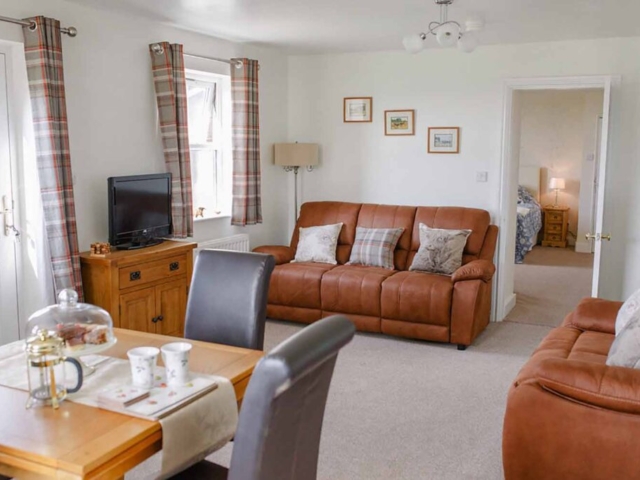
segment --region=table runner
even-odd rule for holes
[[[235,391],[230,381],[224,377],[208,375],[216,380],[218,387],[214,390],[191,402],[160,420],[163,432],[162,469],[157,478],[165,479],[201,460],[230,441],[236,430],[238,413]],[[89,365],[97,365],[96,372],[86,377],[80,392],[68,395],[67,400],[97,408],[96,398],[98,392],[119,386],[123,377],[130,378],[129,362],[121,359],[96,355],[91,355],[82,358]],[[0,347],[0,385],[27,391],[28,383],[26,361],[23,341],[19,341]],[[69,373],[74,370],[70,365]]]

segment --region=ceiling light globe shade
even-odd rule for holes
[[[408,35],[404,37],[402,42],[404,47],[407,52],[414,54],[418,53],[423,50],[424,46],[424,42],[420,34],[411,34],[413,35]]]
[[[453,23],[447,23],[437,28],[436,34],[436,38],[439,44],[444,47],[449,47],[455,45],[458,40],[460,31],[459,27]]]
[[[470,53],[474,51],[478,45],[477,37],[472,33],[468,32],[462,35],[458,41],[457,46],[459,50],[465,53]]]

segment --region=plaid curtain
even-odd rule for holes
[[[232,59],[231,76],[232,102],[233,182],[233,199],[231,224],[241,226],[262,223],[261,194],[260,152],[259,104],[259,82],[258,77],[259,65],[257,60],[241,59]],[[236,68],[235,63],[241,63],[241,68]]]
[[[191,169],[189,143],[187,103],[186,83],[183,52],[183,45],[160,42],[163,53],[155,53],[153,43],[149,46],[152,63],[152,67],[158,110],[159,121],[167,172],[172,173],[172,212],[173,236],[177,238],[184,238],[193,236],[193,211]]]
[[[47,238],[50,250],[54,284],[56,293],[65,288],[74,288],[82,300],[83,295],[76,222],[69,144],[60,24],[56,19],[40,17],[25,19],[36,23],[37,28],[24,27],[25,51],[36,144],[37,162]]]

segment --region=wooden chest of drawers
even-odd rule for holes
[[[569,207],[564,207],[560,206],[556,207],[549,206],[544,208],[544,224],[543,228],[544,234],[542,245],[546,247],[555,247],[566,248],[567,244],[568,221]]]
[[[110,313],[117,328],[124,328],[165,335],[182,336],[184,331],[184,322],[188,292],[191,280],[193,264],[193,250],[197,244],[184,242],[166,241],[159,245],[138,250],[124,251],[116,251],[104,257],[92,257],[88,251],[81,254],[82,274],[86,302],[100,306]]]

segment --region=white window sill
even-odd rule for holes
[[[212,220],[214,220],[226,218],[230,218],[232,214],[222,213],[217,215],[209,216],[194,218],[194,223],[198,223],[207,221]]]

